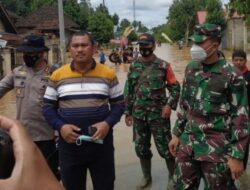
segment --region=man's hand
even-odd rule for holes
[[[169,145],[169,150],[171,154],[175,157],[176,157],[177,149],[177,148],[179,144],[179,138],[177,136],[173,135],[171,141],[170,140],[168,147]]]
[[[77,138],[79,137],[79,134],[76,132],[79,132],[81,129],[74,125],[70,124],[64,124],[60,130],[61,135],[64,140],[68,143],[75,143]]]
[[[131,125],[132,127],[133,121],[133,117],[130,115],[126,115],[125,117],[125,121],[126,125],[130,127]]]
[[[231,173],[232,179],[235,180],[242,176],[242,175],[244,171],[244,169],[243,160],[236,159],[232,158],[229,158],[227,163],[230,169]]]
[[[110,127],[108,123],[105,121],[101,121],[103,122],[99,122],[92,125],[92,127],[95,127],[97,129],[93,136],[92,137],[93,140],[97,140],[101,139],[104,140],[104,139],[107,135],[109,131]]]
[[[166,119],[170,118],[171,114],[171,107],[167,105],[162,108],[161,116],[162,118],[166,118]]]
[[[18,122],[2,116],[0,116],[0,127],[6,130],[10,136],[13,142],[13,148],[15,159],[15,165],[10,178],[4,180],[0,180],[0,189],[3,190],[45,190],[49,189],[58,190],[62,190],[64,189],[60,184],[52,173],[47,164],[42,154],[36,145],[32,141],[32,140],[22,125]]]

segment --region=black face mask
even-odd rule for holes
[[[153,52],[153,49],[151,48],[139,48],[140,54],[143,56],[141,57],[146,57],[150,56]]]
[[[23,59],[26,65],[26,66],[30,67],[34,67],[35,63],[37,62],[39,58],[39,54],[34,54],[36,55],[23,55]]]

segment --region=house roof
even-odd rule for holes
[[[17,28],[31,28],[41,30],[59,30],[58,8],[56,7],[43,6],[29,15],[19,20],[16,24]],[[74,22],[68,17],[64,14],[64,21],[65,27],[66,29],[79,28],[79,25]]]
[[[2,4],[1,2],[0,5],[0,17],[2,22],[3,22],[6,32],[13,33],[17,34],[17,32],[16,28],[12,22],[6,10]]]
[[[206,19],[207,15],[207,12],[205,11],[198,11],[197,14],[197,18],[199,26],[200,25],[204,23]]]

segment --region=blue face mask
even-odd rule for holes
[[[34,67],[35,63],[39,60],[39,54],[32,55],[24,54],[23,57],[24,63],[25,61],[26,66],[30,67]]]

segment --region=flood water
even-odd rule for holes
[[[125,126],[124,118],[123,116],[121,120],[114,129],[115,160],[116,164],[116,177],[115,190],[131,190],[136,189],[136,184],[138,184],[142,176],[138,158],[136,157],[134,149],[134,145],[132,141],[132,129]],[[183,76],[184,70],[186,65],[190,59],[189,52],[189,47],[184,47],[183,49],[179,50],[177,46],[171,46],[163,43],[161,47],[157,47],[155,52],[157,56],[171,63],[172,68],[177,78],[180,82],[183,80]],[[166,167],[165,162],[158,154],[156,150],[153,141],[152,143],[152,150],[154,155],[152,161],[152,174],[153,180],[152,187],[147,189],[158,190],[166,190],[167,178],[168,175]],[[12,118],[15,118],[15,92],[10,92],[1,99],[0,100],[0,114],[5,115]],[[121,85],[123,88],[126,78],[127,72],[129,68],[129,64],[116,65],[112,63],[108,62],[105,64],[115,70],[119,79]],[[250,173],[249,168],[240,181],[241,186],[240,190],[250,190],[250,184],[248,181]],[[227,60],[231,60],[231,53],[228,51],[224,51]],[[92,185],[90,180],[88,178],[87,190],[93,190]],[[175,114],[173,111],[171,118],[172,124],[175,120]],[[202,184],[201,184],[200,190],[204,189]]]

